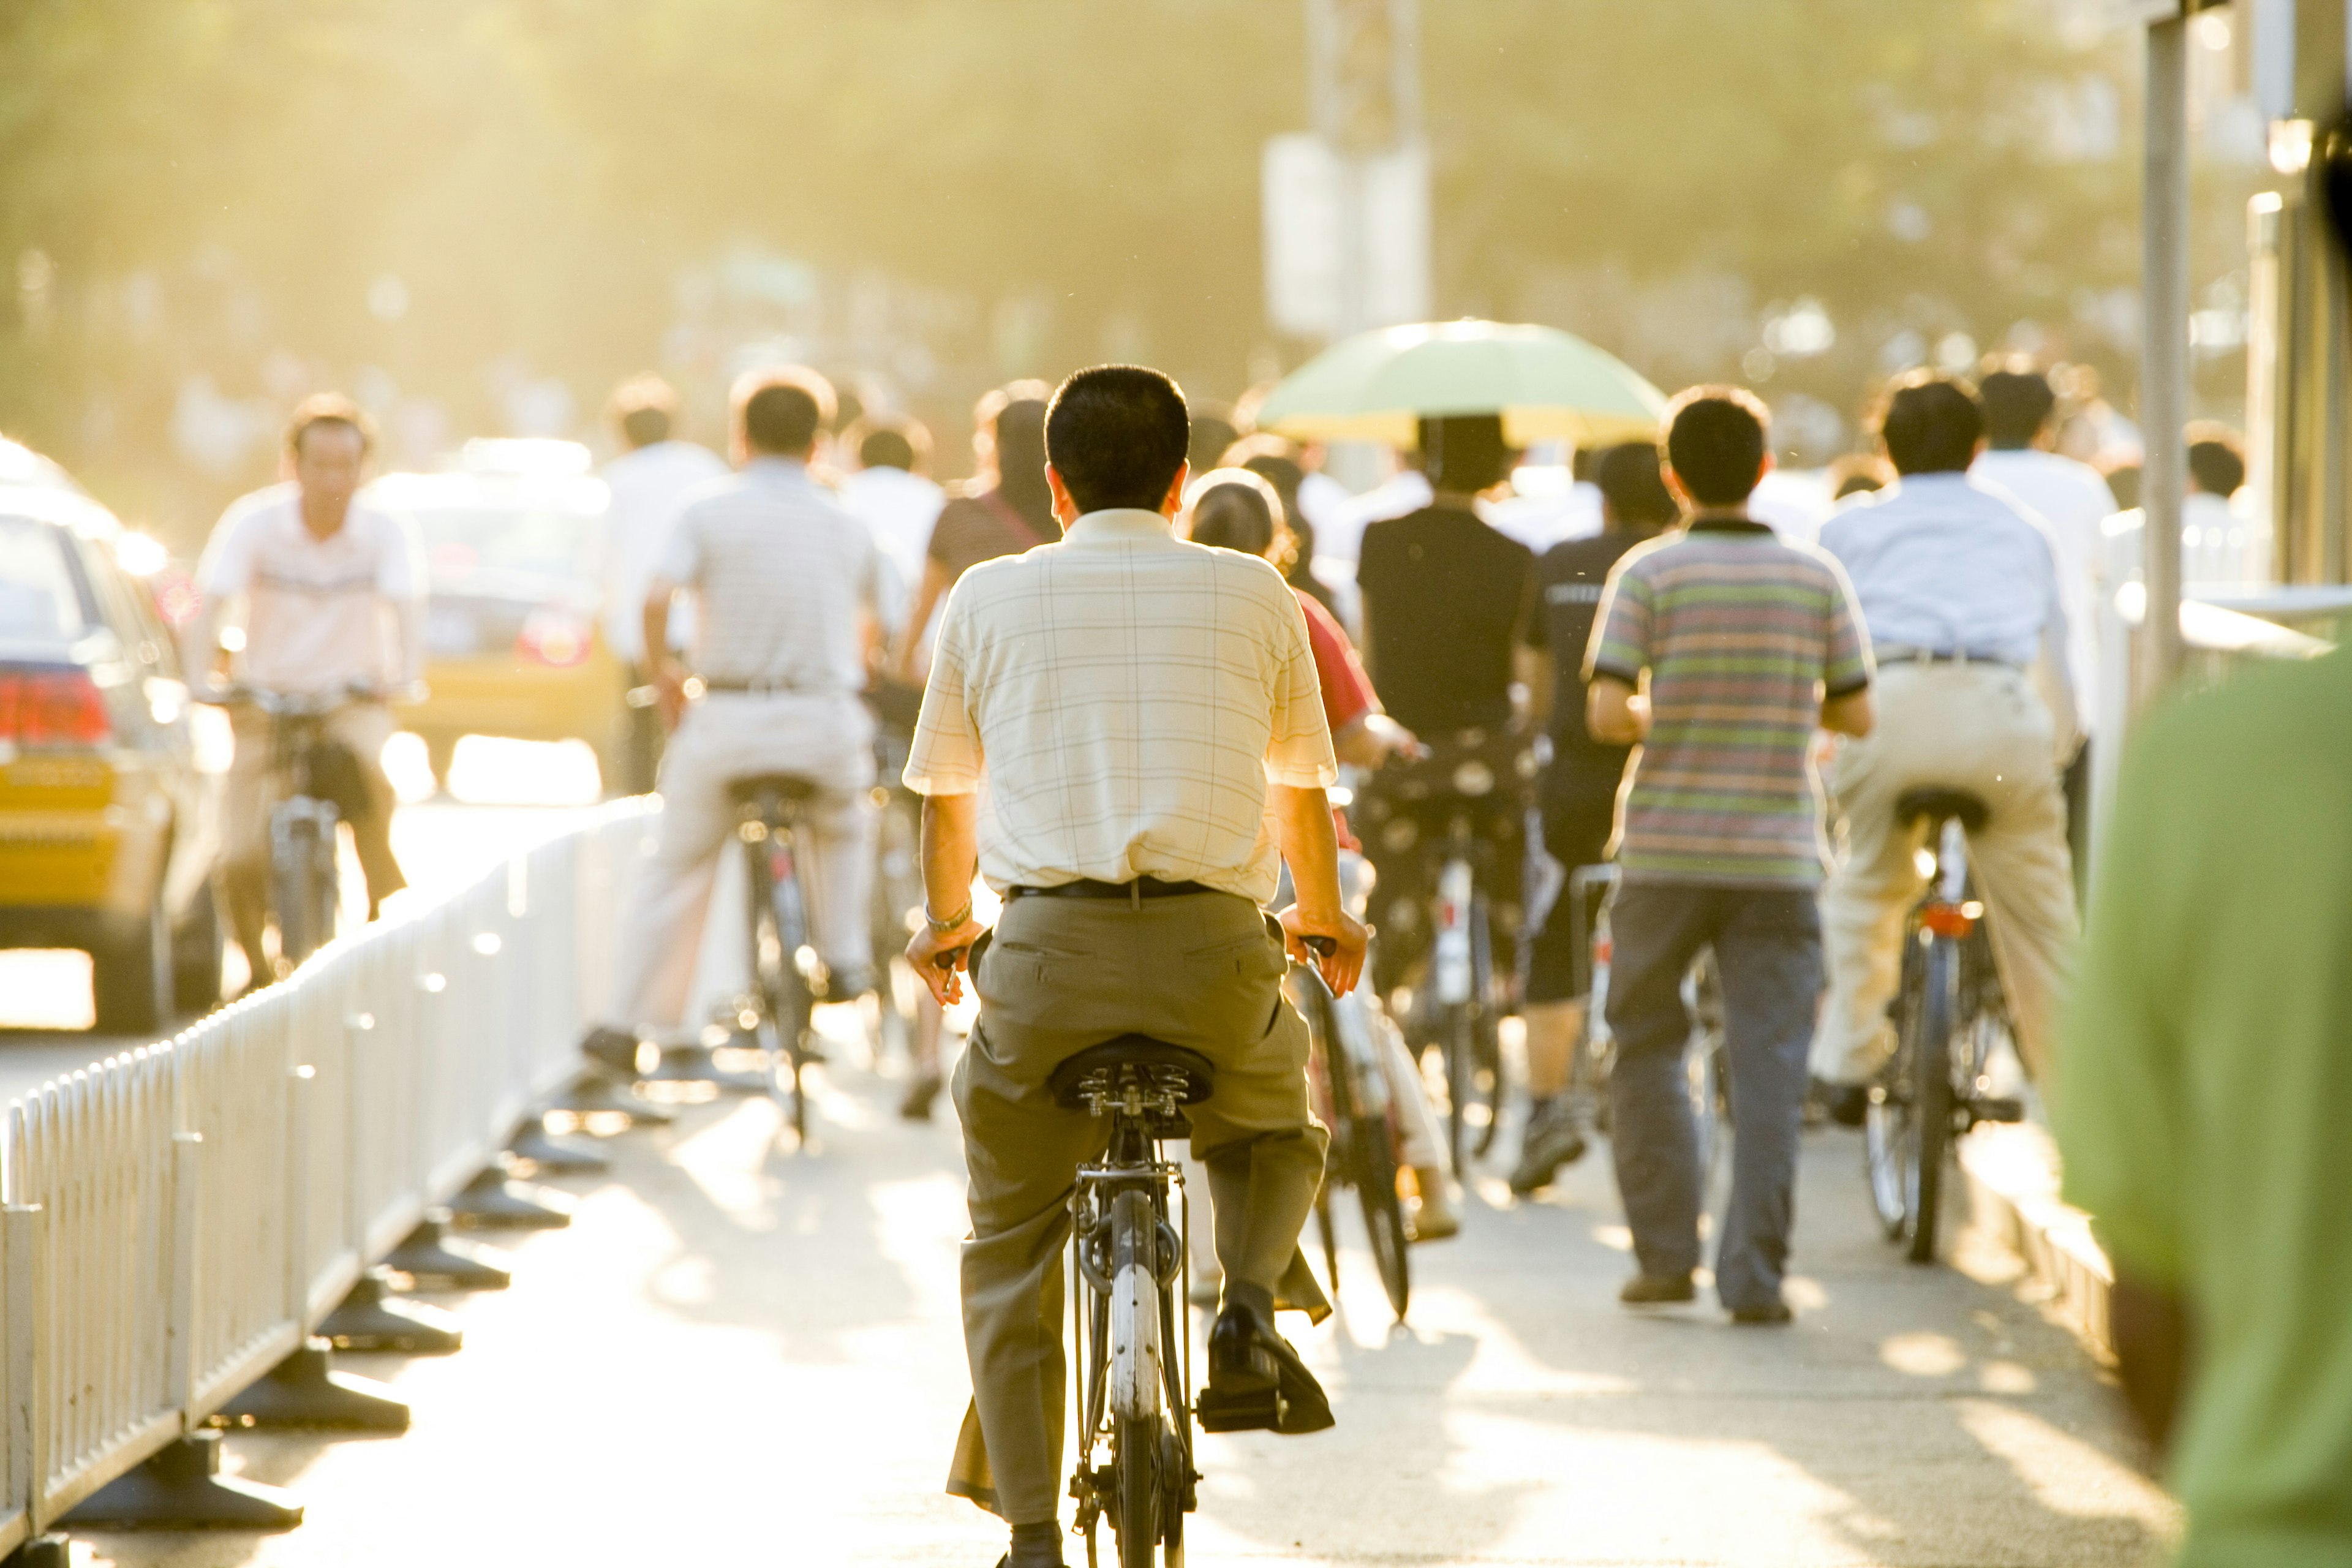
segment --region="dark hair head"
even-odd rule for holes
[[[1046,479],[1045,402],[1025,397],[1008,402],[998,410],[991,426],[997,478],[996,492],[1036,530],[1050,537],[1058,526],[1054,519],[1051,489]]]
[[[1873,454],[1849,453],[1835,459],[1828,466],[1828,476],[1832,485],[1833,500],[1842,500],[1853,494],[1875,492],[1885,488],[1895,478],[1892,468],[1884,458]]]
[[[1187,459],[1194,473],[1205,473],[1222,465],[1229,449],[1240,439],[1238,426],[1231,406],[1219,404],[1188,405],[1190,426]]]
[[[1977,388],[1987,437],[1993,448],[2018,449],[2030,447],[2046,426],[2056,407],[2056,396],[2047,378],[2036,369],[1996,369],[1981,378]]]
[[[749,372],[735,384],[732,395],[736,424],[746,447],[755,454],[797,457],[810,453],[819,433],[830,424],[836,407],[833,389],[815,371],[796,366]]]
[[[647,374],[632,378],[615,389],[608,405],[608,416],[633,448],[653,445],[669,438],[674,427],[677,401],[674,389],[659,376]]]
[[[1664,459],[1692,500],[1704,507],[1732,507],[1745,502],[1759,480],[1768,451],[1769,416],[1761,401],[1743,388],[1726,385],[1701,385],[1685,389],[1671,402],[1664,417],[1664,434],[1660,444]]]
[[[2118,509],[2128,511],[2140,506],[2143,471],[2138,463],[2125,463],[2106,472],[2105,476]]]
[[[1476,494],[1509,479],[1519,455],[1505,442],[1499,415],[1475,415],[1421,419],[1418,423],[1419,464],[1434,489],[1460,494]]]
[[[1055,392],[1045,421],[1045,444],[1050,461],[1082,513],[1115,507],[1157,510],[1186,462],[1191,424],[1181,392],[1171,379],[1156,370],[1129,365],[1100,365],[1073,374]]]
[[[1928,371],[1915,371],[1897,380],[1879,423],[1879,437],[1898,475],[1966,471],[1972,462],[1985,428],[1981,405],[1966,383],[1956,377]]]
[[[1637,531],[1656,531],[1675,523],[1680,510],[1664,484],[1657,446],[1653,442],[1632,442],[1611,447],[1598,453],[1592,464],[1593,480],[1601,490],[1611,519],[1621,528]]]
[[[2240,438],[2228,427],[2214,422],[2192,423],[2185,432],[2188,438],[2187,460],[2189,472],[2200,490],[2226,499],[2234,494],[2245,482],[2247,467]]]
[[[844,433],[844,442],[854,448],[862,468],[887,468],[911,471],[923,465],[931,447],[928,431],[919,422],[892,415],[866,415]]]
[[[1208,473],[1195,489],[1189,511],[1187,535],[1194,543],[1270,558],[1283,531],[1284,521],[1279,497],[1264,479],[1244,468],[1224,468]]]
[[[375,428],[370,416],[353,401],[341,394],[325,393],[304,397],[290,416],[286,434],[286,449],[290,457],[300,458],[305,436],[315,426],[341,426],[358,434],[362,458],[375,446]]]

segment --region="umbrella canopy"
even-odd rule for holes
[[[1409,448],[1416,443],[1419,418],[1499,413],[1507,439],[1517,446],[1551,438],[1591,446],[1654,437],[1667,402],[1656,388],[1614,356],[1567,332],[1543,326],[1467,320],[1402,326],[1360,333],[1328,349],[1279,384],[1256,413],[1258,427],[1304,440],[1365,439]]]

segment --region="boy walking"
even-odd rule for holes
[[[1791,1316],[1782,1296],[1811,1035],[1822,973],[1815,892],[1825,867],[1820,787],[1809,760],[1815,727],[1858,737],[1872,728],[1870,651],[1843,571],[1821,550],[1786,543],[1747,514],[1747,500],[1770,466],[1764,406],[1740,389],[1699,386],[1670,405],[1664,445],[1667,485],[1688,514],[1685,528],[1630,551],[1610,574],[1586,663],[1589,730],[1601,742],[1642,745],[1621,805],[1614,846],[1622,878],[1612,914],[1614,951],[1606,1016],[1619,1049],[1612,1082],[1615,1168],[1640,1271],[1620,1292],[1628,1306],[1688,1301],[1694,1299],[1702,1179],[1683,1059],[1693,1032],[1680,982],[1700,950],[1712,948],[1723,986],[1734,1142],[1733,1188],[1715,1265],[1717,1296],[1738,1323],[1784,1323]]]

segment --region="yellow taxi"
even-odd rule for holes
[[[425,626],[427,699],[403,712],[403,723],[424,738],[436,783],[445,787],[458,738],[469,734],[537,741],[583,740],[593,749],[604,780],[616,781],[625,732],[625,669],[609,649],[599,626],[606,486],[588,474],[589,453],[572,442],[479,439],[467,444],[458,468],[436,474],[388,474],[370,487],[371,499],[414,520],[426,557],[429,589]]]
[[[98,503],[69,487],[0,481],[0,948],[77,948],[91,953],[96,1026],[108,1034],[150,1034],[219,999],[223,951],[216,884],[221,846],[221,793],[230,749],[217,713],[191,707],[173,637],[145,579],[167,564],[161,545],[125,530]]]

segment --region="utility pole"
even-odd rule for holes
[[[1335,161],[1338,256],[1336,337],[1425,312],[1427,287],[1427,167],[1423,147],[1420,86],[1418,0],[1307,0],[1310,100],[1315,132]]]
[[[2142,483],[2145,606],[2140,668],[2134,672],[2135,698],[2143,702],[2168,689],[2179,672],[2183,656],[2179,617],[2182,585],[2181,513],[2187,477],[2185,438],[2189,387],[2188,326],[2190,300],[2189,268],[2189,186],[2188,111],[2189,5],[2175,5],[2170,15],[2151,18],[2146,29],[2143,325],[2140,398],[2145,446]]]

